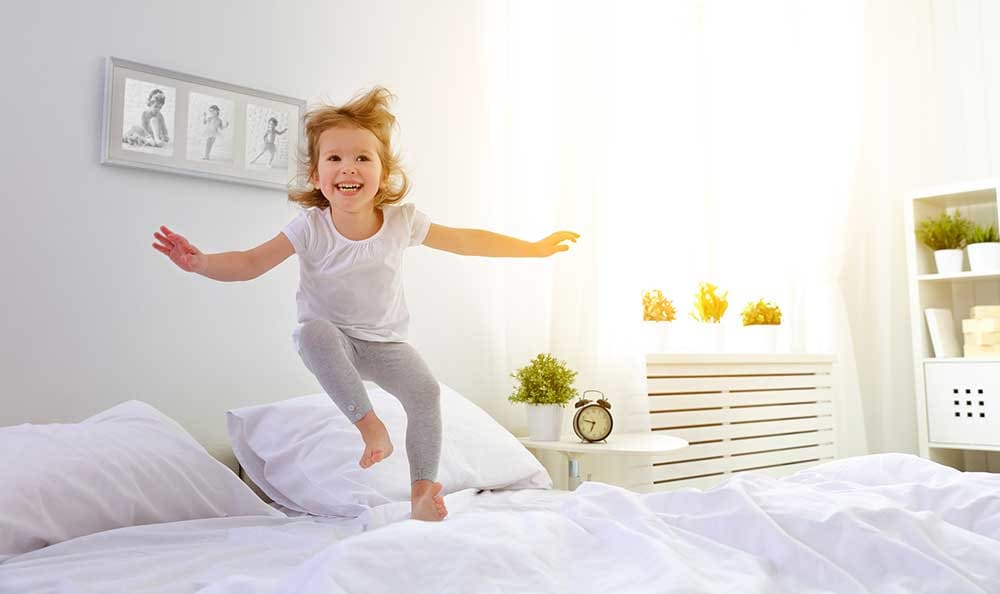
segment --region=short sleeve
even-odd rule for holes
[[[409,221],[410,225],[410,239],[409,246],[414,246],[422,244],[428,232],[431,221],[428,215],[419,210],[412,204],[403,205],[410,211]]]
[[[292,244],[296,252],[300,257],[306,253],[310,244],[311,232],[307,211],[303,210],[302,212],[286,225],[281,230],[286,236]]]

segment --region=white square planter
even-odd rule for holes
[[[532,404],[526,404],[526,411],[529,436],[532,440],[547,441],[559,441],[561,434],[564,406],[549,404],[536,405]]]
[[[933,252],[938,274],[953,274],[962,272],[963,256],[963,250],[959,249],[948,249],[944,250],[937,250]]]
[[[744,326],[740,329],[742,347],[749,353],[774,353],[777,349],[777,340],[779,325],[773,324],[755,324]]]
[[[986,242],[982,243],[968,244],[967,249],[971,271],[983,271],[1000,270],[1000,242]]]

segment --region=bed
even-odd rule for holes
[[[323,483],[325,475],[346,472],[354,452],[344,456],[344,467],[325,465],[324,477],[307,479],[310,463],[296,459],[296,471],[264,472],[257,486],[285,500],[265,503],[223,466],[229,491],[217,490],[215,517],[135,523],[135,518],[113,518],[123,525],[66,537],[28,551],[0,557],[0,592],[77,594],[172,593],[226,594],[433,592],[807,592],[895,592],[1000,593],[1000,477],[986,473],[965,473],[907,454],[883,454],[831,461],[779,479],[751,472],[735,475],[713,488],[641,494],[591,480],[572,492],[551,488],[513,436],[487,469],[463,459],[465,469],[443,468],[458,487],[446,496],[450,516],[440,523],[409,520],[409,503],[375,482],[353,498],[320,513],[310,513],[302,485],[314,496],[327,488],[340,490],[357,477]],[[289,435],[278,435],[268,421],[288,426],[287,418],[270,411],[242,418],[244,435],[256,426],[272,441],[234,440],[234,450],[253,445],[265,468],[289,456]],[[150,493],[138,502],[156,512],[183,495],[173,493],[169,501],[154,500],[166,477],[172,486],[210,476],[193,462],[169,465],[157,459],[158,467],[176,467],[176,477],[152,476],[136,470],[131,482],[149,481]],[[11,528],[11,507],[58,495],[34,491],[20,499],[0,498],[0,529]],[[322,411],[322,400],[313,397],[283,412],[310,425],[307,403]],[[321,447],[303,437],[299,428],[297,448],[314,453]],[[488,430],[466,410],[461,420],[480,433]],[[45,517],[56,525],[54,517],[72,504],[47,506]],[[446,435],[459,440],[462,431],[447,429],[459,419],[445,417]],[[10,446],[12,437],[0,427],[0,446]],[[153,415],[134,404],[128,414]],[[80,484],[94,484],[94,477],[81,475]],[[54,534],[57,526],[31,527]],[[445,455],[460,444],[445,443]],[[102,504],[115,494],[100,493]],[[73,501],[93,495],[83,490]],[[524,466],[515,477],[509,467]],[[116,477],[128,472],[120,463]],[[386,466],[387,476],[400,470]]]

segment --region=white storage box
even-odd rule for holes
[[[926,361],[924,365],[927,405],[928,440],[932,445],[972,447],[977,446],[1000,446],[1000,365],[1000,361],[985,361],[954,360],[950,361]]]

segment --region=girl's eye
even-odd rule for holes
[[[335,161],[339,161],[341,160],[339,156],[337,155],[330,155],[332,156],[328,157],[328,160]]]
[[[369,159],[369,157],[364,155],[362,155],[358,157],[358,160],[364,161],[368,161]]]

